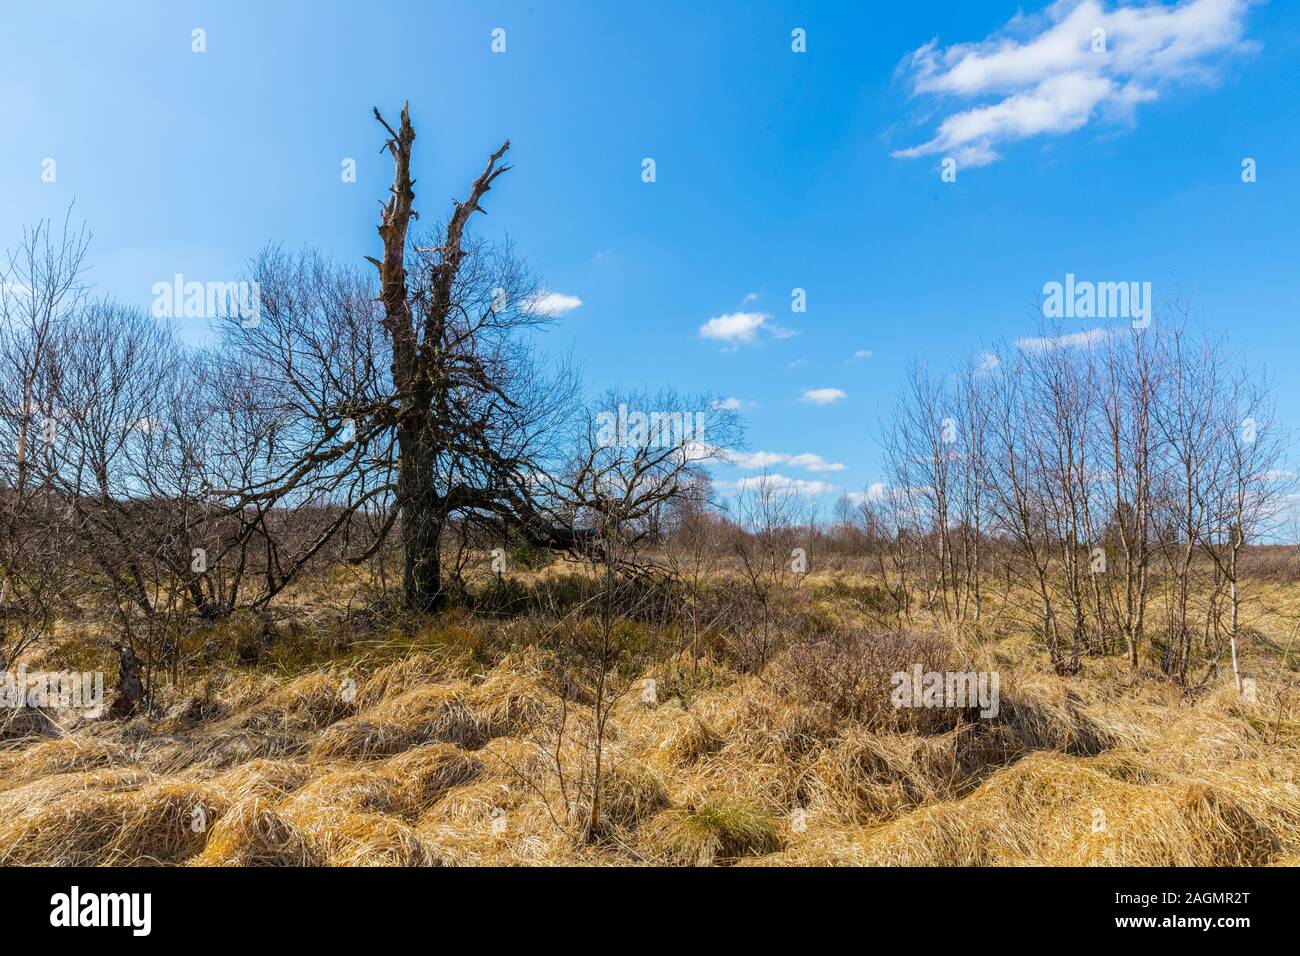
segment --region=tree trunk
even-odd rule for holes
[[[394,182],[378,228],[384,247],[382,260],[366,257],[379,269],[385,328],[392,345],[392,377],[403,404],[398,423],[398,499],[404,555],[403,605],[412,610],[434,611],[446,602],[441,583],[440,538],[447,511],[435,488],[435,468],[439,451],[435,400],[447,382],[440,349],[447,316],[455,306],[453,290],[464,253],[461,240],[465,225],[496,177],[511,167],[495,165],[509,148],[508,140],[489,159],[486,170],[475,180],[466,202],[456,202],[439,248],[441,260],[431,272],[422,329],[417,331],[407,280],[405,255],[409,222],[418,216],[413,207],[415,196],[409,167],[415,134],[406,104],[395,131],[375,108],[374,115],[391,137],[386,145],[395,162]]]
[[[144,699],[144,689],[140,674],[140,661],[130,646],[125,643],[119,646],[119,662],[120,666],[118,683],[115,696],[109,708],[109,717],[123,719],[136,715]]]
[[[428,612],[439,610],[445,602],[441,581],[440,542],[443,520],[435,488],[433,471],[434,457],[427,432],[417,426],[399,429],[400,460],[398,492],[401,503],[401,525],[404,554],[403,604],[407,609]]]

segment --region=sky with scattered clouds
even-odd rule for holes
[[[1188,0],[1175,4],[1107,4],[1097,0],[1059,0],[1035,15],[1016,14],[1003,28],[982,39],[946,44],[933,38],[910,54],[900,71],[914,96],[936,98],[940,118],[935,136],[922,144],[897,150],[893,155],[906,158],[930,155],[952,156],[960,168],[982,166],[1003,158],[998,150],[1024,140],[1071,134],[1093,124],[1108,123],[1136,127],[1139,110],[1176,85],[1213,85],[1235,60],[1256,52],[1257,44],[1246,39],[1246,19],[1253,0]]]
[[[579,2],[376,3],[101,3],[9,4],[0,38],[0,229],[8,246],[26,224],[74,209],[91,228],[94,291],[148,308],[156,281],[236,279],[265,243],[317,247],[347,262],[377,253],[376,218],[391,175],[371,106],[395,113],[408,97],[416,127],[417,209],[435,223],[507,136],[513,168],[496,182],[472,228],[493,239],[509,239],[542,281],[532,310],[555,321],[537,337],[544,353],[577,360],[593,395],[609,389],[705,393],[746,420],[747,441],[718,476],[733,491],[766,475],[823,503],[881,493],[874,436],[912,358],[991,367],[996,341],[1027,349],[1084,348],[1114,331],[1093,318],[1045,331],[1035,320],[1045,282],[1151,281],[1157,301],[1190,297],[1196,318],[1275,371],[1283,416],[1300,416],[1300,335],[1293,276],[1298,253],[1300,4],[1287,0],[1046,0],[875,4],[664,0],[649,6]],[[41,182],[42,162],[57,160],[57,182]],[[506,53],[491,52],[493,29],[506,30]],[[207,53],[191,52],[193,29],[205,30]],[[793,29],[806,30],[806,53],[791,50]],[[1257,182],[1242,183],[1244,160],[1256,163]],[[353,159],[357,181],[342,182],[340,165]],[[655,182],[642,180],[645,158],[655,159]],[[182,330],[195,342],[208,333],[198,325]]]

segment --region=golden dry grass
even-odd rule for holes
[[[917,728],[831,716],[824,701],[787,680],[779,656],[758,674],[740,675],[721,663],[674,658],[656,665],[657,703],[630,692],[615,705],[606,738],[600,831],[584,841],[593,796],[585,783],[589,714],[570,701],[564,737],[547,730],[561,709],[541,656],[515,651],[486,668],[461,652],[380,653],[370,669],[323,670],[292,677],[231,671],[213,676],[200,694],[178,700],[163,719],[85,723],[58,735],[10,739],[0,751],[0,864],[132,865],[877,865],[1294,865],[1300,857],[1300,691],[1286,660],[1258,645],[1247,650],[1260,677],[1258,702],[1242,702],[1226,677],[1191,697],[1158,678],[1130,676],[1111,662],[1090,660],[1079,678],[1055,676],[1022,635],[953,636],[957,659],[1002,673],[1000,716]]]

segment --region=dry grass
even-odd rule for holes
[[[263,672],[215,671],[200,689],[176,699],[161,719],[57,727],[38,720],[9,721],[0,744],[0,864],[296,866],[555,865],[1294,865],[1300,857],[1300,676],[1260,638],[1247,652],[1259,682],[1259,702],[1243,703],[1225,678],[1196,695],[1091,658],[1078,678],[1057,677],[1022,633],[874,636],[856,630],[778,654],[759,673],[741,674],[710,658],[669,658],[652,667],[658,703],[645,703],[635,691],[618,702],[607,729],[599,831],[589,835],[589,716],[580,702],[569,701],[565,737],[546,731],[562,708],[544,658],[517,647],[491,667],[481,664],[482,637],[462,615],[436,632],[443,649],[407,644],[376,647],[347,668],[285,677]],[[992,721],[953,711],[901,715],[881,705],[883,671],[912,659],[1001,673],[1001,710]],[[824,587],[815,597],[823,619],[854,622],[851,606]],[[1277,647],[1285,646],[1284,621],[1257,622],[1278,631]]]
[[[693,809],[667,811],[653,818],[645,828],[644,845],[658,862],[691,866],[730,865],[747,856],[770,854],[780,849],[782,841],[778,825],[773,817],[752,805],[741,801],[710,802]]]
[[[24,749],[0,754],[0,779],[12,782],[21,782],[56,775],[122,764],[129,761],[129,749],[119,744],[90,737],[66,737],[44,740]]]
[[[255,797],[233,806],[211,831],[205,849],[191,861],[195,866],[307,866],[321,864],[298,829],[277,812],[270,801],[261,797]]]
[[[787,856],[787,862],[925,866],[974,865],[1105,865],[1184,866],[1245,865],[1265,863],[1280,850],[1279,838],[1228,793],[1202,784],[1148,787],[1118,781],[1083,762],[1052,753],[1039,753],[997,773],[975,791],[960,800],[923,806],[835,847],[823,838],[809,841]]]
[[[208,828],[227,808],[226,796],[212,786],[182,782],[163,781],[149,784],[134,791],[114,792],[98,789],[65,792],[45,802],[34,804],[0,821],[0,865],[50,865],[73,866],[128,864],[154,865],[180,862],[204,849]]]
[[[448,793],[473,781],[483,772],[483,762],[476,757],[451,744],[434,743],[422,746],[392,758],[383,764],[382,773],[398,784],[398,804],[410,815],[417,817],[434,805]]]

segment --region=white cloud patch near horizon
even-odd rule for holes
[[[817,388],[804,391],[801,397],[802,402],[820,405],[833,404],[846,398],[846,393],[838,388]]]
[[[770,467],[779,464],[786,464],[812,472],[836,472],[845,470],[846,466],[842,463],[826,461],[822,456],[807,452],[793,455],[784,453],[762,451],[752,452],[739,452],[732,452],[730,456],[736,466],[743,469],[756,470]]]
[[[884,499],[888,487],[882,482],[871,483],[865,491],[847,493],[845,497],[853,504],[857,505],[866,502],[878,502]]]
[[[790,492],[801,495],[811,496],[836,491],[835,486],[825,481],[794,478],[776,473],[741,478],[734,483],[735,492],[743,492],[751,489],[760,491],[765,489],[775,492]]]
[[[583,304],[579,297],[560,293],[548,290],[542,290],[527,298],[522,304],[522,308],[526,312],[553,318],[559,317],[579,307]]]
[[[909,80],[913,95],[936,95],[972,105],[947,114],[929,142],[893,152],[894,157],[952,156],[960,167],[978,167],[998,160],[1000,145],[1042,135],[1062,135],[1081,129],[1098,117],[1132,126],[1138,104],[1154,101],[1171,85],[1215,81],[1220,60],[1229,55],[1248,52],[1254,47],[1244,39],[1246,13],[1255,0],[1184,0],[1178,3],[1124,4],[1109,8],[1099,0],[1057,0],[1039,15],[1014,17],[1002,30],[978,42],[940,47],[937,38],[913,52],[899,68]]]
[[[1018,338],[1015,342],[1016,347],[1028,352],[1043,352],[1066,348],[1084,348],[1102,342],[1112,334],[1112,330],[1097,327],[1080,332],[1068,333],[1054,336]]]

